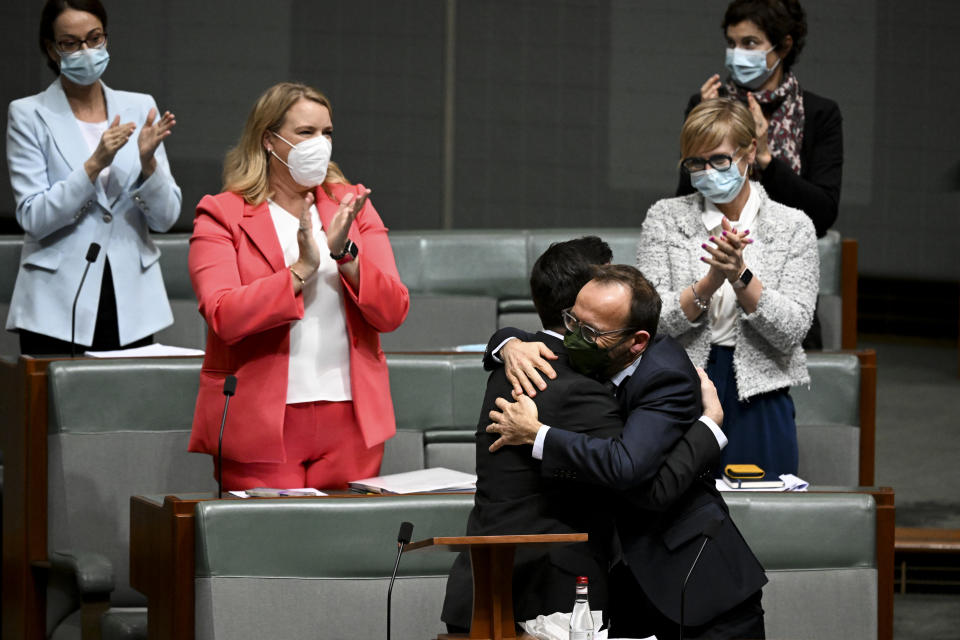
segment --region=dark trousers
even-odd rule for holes
[[[153,336],[150,335],[127,345],[120,345],[115,294],[110,263],[106,261],[101,288],[93,344],[87,348],[78,344],[76,351],[81,353],[85,350],[104,351],[145,346],[153,343]],[[19,330],[20,350],[22,354],[35,356],[64,355],[71,353],[71,342],[22,329]]]
[[[724,413],[723,430],[729,441],[721,455],[719,473],[728,464],[756,464],[764,470],[768,479],[776,479],[782,474],[798,474],[798,440],[794,406],[788,387],[756,395],[745,401],[740,402],[733,362],[735,352],[733,347],[712,345],[705,370],[716,386]]]
[[[680,639],[680,628],[678,624],[664,615],[651,603],[627,566],[619,562],[611,571],[610,582],[610,616],[611,622],[610,637],[643,638],[653,635],[662,640]],[[758,591],[753,595],[732,609],[721,614],[705,624],[697,626],[684,626],[682,638],[698,640],[761,640],[765,638],[763,611],[761,604],[762,591]],[[679,590],[681,586],[679,582],[675,587]]]

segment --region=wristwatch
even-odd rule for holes
[[[353,260],[357,257],[359,250],[357,245],[353,241],[348,238],[342,251],[338,254],[330,253],[330,257],[336,261],[338,265],[345,264]]]
[[[732,287],[736,290],[744,289],[748,286],[752,279],[753,275],[749,268],[746,268],[736,281],[732,282]]]

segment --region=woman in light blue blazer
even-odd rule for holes
[[[59,76],[44,92],[11,102],[8,113],[7,155],[18,220],[26,235],[6,328],[20,333],[21,352],[36,355],[70,352],[72,308],[92,242],[102,247],[97,258],[92,262],[76,306],[75,343],[99,350],[150,344],[154,333],[173,323],[158,263],[160,253],[148,231],[167,231],[180,215],[181,193],[171,174],[162,142],[169,135],[176,119],[168,112],[159,117],[155,102],[150,95],[112,90],[99,80],[107,64],[107,16],[99,0],[47,0],[41,16],[40,45],[50,67]]]

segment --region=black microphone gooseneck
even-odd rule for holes
[[[76,311],[80,293],[91,264],[95,262],[98,256],[101,247],[98,243],[92,242],[89,246],[85,259],[86,263],[73,303],[71,317],[71,350],[70,357],[74,359],[76,350],[75,335]]]
[[[391,605],[392,591],[400,560],[404,545],[410,542],[413,529],[413,524],[405,521],[401,523],[397,539],[398,551],[395,565],[388,588],[387,609],[387,640],[390,640],[391,634]]]
[[[707,543],[710,539],[715,537],[724,520],[715,520],[707,525],[702,533],[704,540],[683,582],[681,590],[680,611],[679,627],[680,633],[680,640],[683,640],[684,614],[685,592],[688,582],[698,562]]]
[[[232,375],[228,375],[225,380],[223,390],[225,401],[219,434],[218,445],[217,469],[218,481],[218,499],[222,497],[222,442],[226,417],[230,398],[235,394],[237,383],[237,378]]]

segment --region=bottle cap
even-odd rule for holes
[[[578,576],[576,582],[578,585],[583,584],[588,584],[588,578],[585,576]]]

